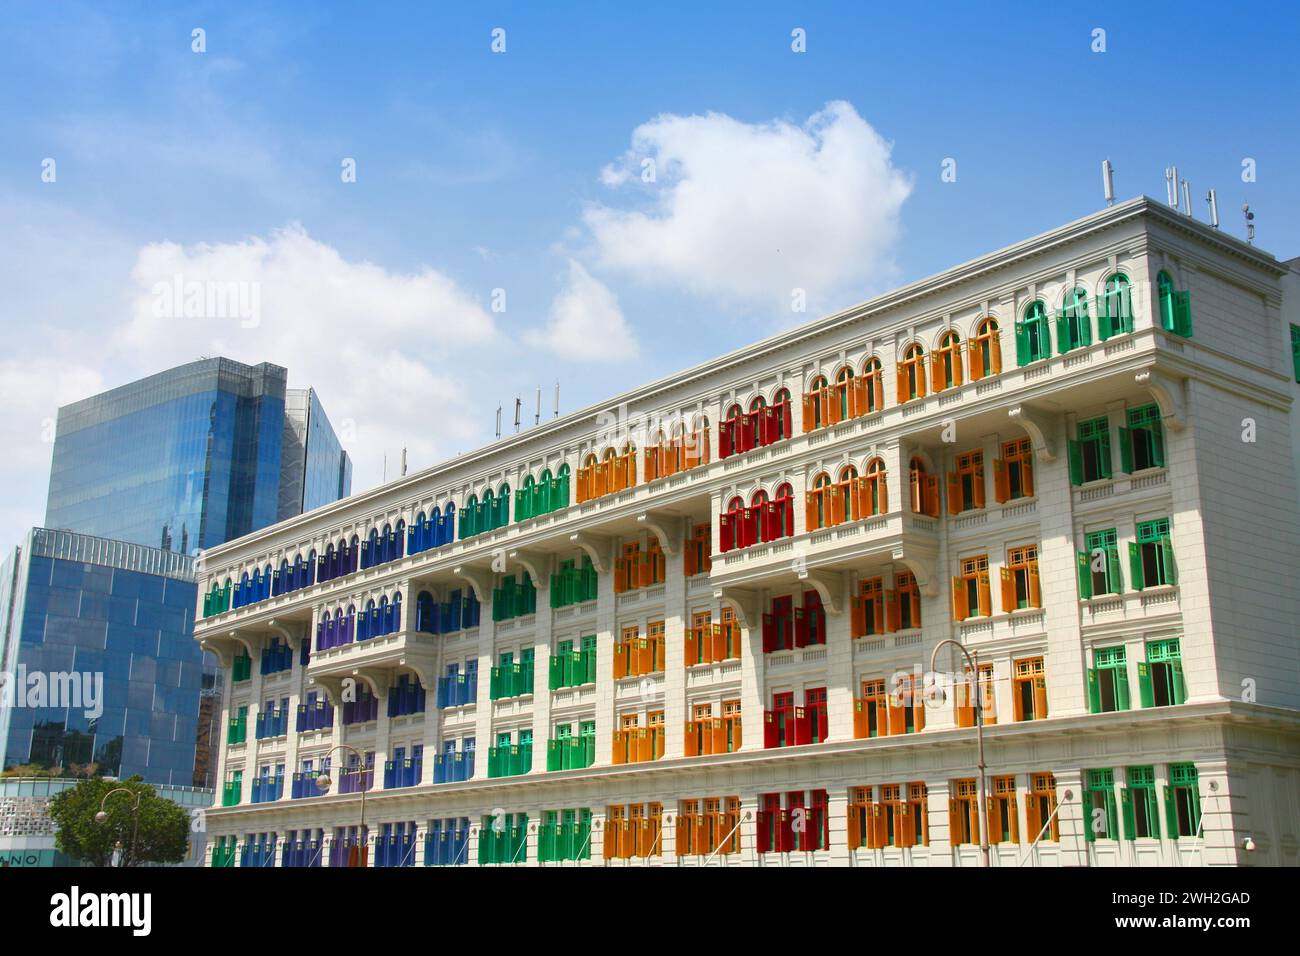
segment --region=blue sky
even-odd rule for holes
[[[1057,11],[1025,3],[991,16],[981,5],[739,4],[283,5],[42,5],[9,7],[0,40],[0,300],[7,347],[0,361],[9,459],[0,465],[0,543],[43,519],[51,419],[57,405],[203,353],[287,364],[294,384],[316,384],[333,419],[348,421],[358,489],[374,483],[404,444],[419,467],[490,440],[496,405],[560,380],[567,411],[1100,208],[1100,160],[1113,160],[1119,197],[1164,194],[1163,168],[1172,161],[1191,182],[1199,218],[1206,188],[1217,188],[1224,227],[1240,236],[1243,199],[1257,211],[1258,245],[1284,258],[1300,255],[1298,130],[1287,106],[1299,84],[1300,13],[1255,5],[1224,15],[1210,4],[1081,4]],[[263,313],[255,330],[227,322],[148,322],[152,282],[178,271],[212,281],[260,282]],[[636,180],[645,155],[660,162],[655,184]],[[808,312],[790,312],[789,289],[807,288]],[[356,159],[357,182],[340,181],[343,158]],[[206,30],[206,53],[191,52],[192,28]],[[1244,157],[1256,160],[1257,182],[1241,182]],[[791,51],[792,29],[806,30],[806,53]],[[957,182],[940,181],[944,159],[956,159]],[[492,29],[505,29],[506,52],[491,52]],[[507,310],[492,312],[493,289],[506,290]],[[44,159],[56,160],[56,182],[41,181]],[[1106,52],[1092,52],[1094,28],[1105,29]]]

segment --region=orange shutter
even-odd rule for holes
[[[815,393],[808,393],[803,396],[802,403],[802,431],[807,432],[813,430],[816,426]]]
[[[959,845],[962,831],[961,826],[961,819],[960,804],[957,799],[949,798],[949,842],[954,847]]]
[[[1001,567],[1001,591],[1002,611],[1009,612],[1015,610],[1017,605],[1016,597],[1015,580],[1013,572],[1008,567]]]
[[[860,810],[858,806],[854,804],[850,804],[848,808],[847,823],[847,834],[848,848],[855,849],[861,846],[862,841],[860,829],[860,821],[859,816]]]
[[[1037,676],[1033,678],[1033,691],[1035,714],[1035,719],[1042,719],[1046,718],[1048,714],[1045,681],[1045,676]]]
[[[712,625],[712,661],[720,661],[726,659],[726,634],[722,624],[716,623]]]
[[[931,354],[930,370],[931,372],[931,391],[936,394],[944,389],[946,385],[944,374],[944,353],[937,351]]]
[[[888,735],[904,735],[906,731],[905,708],[902,703],[896,696],[892,688],[886,698],[888,705]]]
[[[806,512],[805,531],[815,530],[818,526],[818,519],[817,498],[818,492],[814,491],[806,492]]]
[[[925,505],[925,513],[932,517],[938,518],[939,514],[938,475],[924,475]]]
[[[888,824],[883,805],[877,804],[869,804],[869,810],[870,814],[869,847],[875,849],[882,848],[887,845]]]
[[[1026,814],[1027,834],[1032,835],[1031,839],[1037,837],[1039,832],[1042,828],[1044,822],[1041,818],[1039,810],[1039,801],[1031,795],[1026,807]]]
[[[684,756],[690,757],[699,755],[699,740],[696,729],[696,722],[687,720],[684,726]]]
[[[897,593],[893,590],[886,590],[884,599],[886,619],[886,631],[891,632],[899,630],[901,623],[901,605]]]
[[[646,449],[647,451],[644,462],[644,480],[647,484],[657,478],[656,467],[659,463],[658,458],[658,453],[662,451],[661,447],[657,446]]]
[[[698,640],[699,630],[695,627],[691,627],[686,630],[685,647],[685,662],[688,667],[699,661],[698,644]]]
[[[875,633],[880,634],[884,632],[884,603],[880,598],[878,591],[876,599],[873,603],[873,621]]]
[[[981,466],[973,475],[972,491],[973,503],[974,508],[984,508],[986,504],[985,491],[985,483],[983,470]]]
[[[955,621],[963,621],[969,617],[969,603],[965,585],[965,578],[955,576],[951,578],[952,586],[952,613]]]
[[[1018,817],[1019,817],[1017,798],[1013,792],[1006,798],[1008,803],[1008,813],[1010,825],[1010,842],[1015,843],[1019,843]]]
[[[1031,566],[1028,571],[1029,593],[1029,604],[1033,607],[1037,608],[1042,607],[1040,580],[1038,570],[1036,566]]]
[[[868,409],[868,402],[867,391],[870,383],[866,377],[857,377],[852,382],[851,391],[850,412],[853,417],[864,415]]]
[[[854,700],[853,729],[854,739],[865,739],[869,734],[868,713],[869,702],[860,698]]]
[[[1029,455],[1022,459],[1022,483],[1024,487],[1024,494],[1029,497],[1034,496],[1034,473],[1032,459]]]
[[[866,633],[865,608],[865,601],[860,597],[855,597],[851,604],[851,636],[855,638],[862,636]]]
[[[955,387],[959,387],[964,383],[963,368],[963,350],[959,343],[952,351],[953,377]]]
[[[684,546],[683,560],[684,576],[689,577],[693,576],[698,573],[698,561],[696,544],[694,539],[689,539]]]
[[[889,509],[888,502],[887,477],[882,473],[878,480],[879,490],[878,496],[879,514],[887,513]]]
[[[911,805],[901,800],[895,804],[895,846],[902,848],[915,846],[915,836]]]
[[[713,749],[713,753],[720,754],[727,752],[726,733],[725,723],[722,717],[711,718],[711,730]]]
[[[947,509],[949,514],[958,514],[962,509],[962,496],[960,479],[956,472],[947,472]]]
[[[998,333],[994,332],[990,338],[991,372],[994,375],[1000,374],[1002,370],[1002,364],[1000,342]]]
[[[991,615],[991,594],[990,581],[987,572],[984,572],[979,575],[978,586],[978,594],[979,614],[986,617]]]
[[[896,364],[896,396],[898,404],[903,404],[910,400],[907,385],[906,367],[901,363]]]
[[[1010,498],[1009,487],[1009,477],[1005,460],[998,458],[993,461],[994,469],[995,500],[1000,503],[1004,503]]]
[[[830,524],[835,525],[841,524],[846,520],[845,509],[845,496],[842,485],[832,485],[830,489]]]
[[[980,342],[977,340],[971,340],[966,343],[966,348],[969,364],[971,381],[976,381],[983,378],[983,364],[980,358]]]
[[[917,680],[913,685],[912,689],[914,706],[914,724],[915,732],[921,732],[925,726],[925,722],[926,708],[924,698],[924,689]]]

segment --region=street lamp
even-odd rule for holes
[[[125,787],[116,787],[105,794],[101,802],[101,807],[94,817],[95,822],[102,825],[107,822],[109,816],[104,808],[109,798],[118,793],[134,794],[135,798],[132,808],[133,822],[131,841],[126,858],[133,859],[138,829],[138,818],[141,799],[144,794],[143,790],[136,791]],[[121,844],[119,839],[116,847],[120,848]]]
[[[369,861],[365,858],[368,847],[368,842],[365,830],[364,816],[365,798],[368,787],[363,786],[361,790],[359,833],[361,848],[358,857],[358,866],[366,865]],[[348,745],[337,745],[327,752],[324,759],[328,759],[335,751],[342,750],[350,752],[357,757],[358,773],[363,776],[366,771],[364,756],[355,748]],[[316,777],[315,786],[323,793],[328,792],[333,783],[327,771],[323,771]]]
[[[936,674],[936,664],[939,651],[944,645],[953,645],[966,657],[970,675],[976,684],[973,690],[975,723],[978,753],[978,795],[981,825],[980,832],[981,865],[988,868],[991,864],[988,837],[989,826],[986,793],[982,697],[976,660],[978,652],[973,656],[964,645],[952,639],[944,639],[934,647],[930,664],[931,675]],[[944,691],[939,688],[940,696]]]

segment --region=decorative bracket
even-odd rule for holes
[[[588,532],[578,532],[570,535],[570,542],[584,551],[590,558],[595,569],[599,573],[608,573],[611,569],[611,563],[609,557],[611,540],[609,536]]]
[[[1185,427],[1187,418],[1184,382],[1148,368],[1136,373],[1135,378],[1136,383],[1150,391],[1159,408],[1164,424],[1173,430],[1180,431]]]
[[[830,613],[839,614],[843,604],[842,597],[845,585],[842,573],[831,571],[816,571],[800,570],[799,575],[800,580],[814,588],[818,593],[826,610]]]
[[[893,549],[891,556],[892,561],[905,565],[913,573],[919,591],[923,594],[930,597],[936,596],[939,591],[934,559],[905,553],[904,549]]]
[[[548,583],[554,556],[548,553],[525,550],[516,550],[509,552],[509,559],[522,567],[530,577],[535,588],[539,589]]]
[[[735,612],[738,621],[742,627],[753,630],[761,625],[761,613],[758,593],[748,589],[729,587],[714,589],[713,594],[715,599],[731,607]]]
[[[1030,437],[1033,446],[1039,460],[1045,462],[1055,461],[1056,455],[1054,443],[1048,440],[1046,423],[1031,409],[1024,405],[1018,405],[1008,409],[1008,416],[1025,430]]]
[[[490,572],[483,569],[466,566],[453,567],[453,574],[469,583],[475,593],[476,598],[481,604],[490,601],[492,590]]]
[[[648,511],[637,515],[636,521],[645,527],[655,535],[664,554],[671,556],[676,555],[683,539],[683,522],[680,516],[660,511]]]
[[[307,637],[307,632],[297,627],[290,627],[279,623],[274,619],[267,622],[267,628],[282,637],[294,651],[298,651],[302,641]]]

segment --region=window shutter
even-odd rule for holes
[[[985,507],[986,503],[985,494],[985,481],[982,465],[975,473],[972,480],[973,502],[973,507],[977,509],[981,509]]]
[[[901,608],[898,595],[894,590],[887,590],[884,595],[884,599],[886,622],[886,631],[894,632],[900,629],[901,621]]]
[[[1013,573],[1007,566],[1000,569],[1001,575],[1001,602],[1002,610],[1008,613],[1017,609],[1015,578]]]
[[[1077,552],[1076,557],[1079,594],[1082,599],[1089,599],[1093,597],[1092,580],[1089,552]]]
[[[961,387],[964,383],[964,377],[963,362],[962,358],[963,350],[959,343],[951,351],[952,358],[953,380],[954,387]]]
[[[952,610],[954,621],[965,621],[969,615],[969,603],[964,578],[955,575],[951,578],[952,594]]]
[[[865,603],[861,596],[855,596],[850,606],[851,618],[851,636],[855,638],[863,636],[866,632],[866,612]],[[764,622],[766,628],[766,614]]]
[[[964,504],[959,476],[953,472],[948,472],[946,484],[947,509],[949,514],[959,514],[963,509]]]
[[[981,573],[978,580],[977,593],[979,608],[979,614],[986,617],[991,615],[991,590],[989,577],[987,573]]]
[[[1128,475],[1133,472],[1133,433],[1128,427],[1120,426],[1118,429],[1120,446],[1121,470]]]
[[[1114,673],[1117,707],[1120,710],[1126,710],[1130,709],[1129,683],[1126,666],[1125,668],[1117,668]]]
[[[1173,700],[1174,704],[1181,704],[1186,702],[1187,696],[1186,685],[1183,665],[1181,660],[1175,660],[1170,665],[1171,669],[1173,686]]]
[[[931,371],[931,391],[936,394],[945,389],[946,383],[944,372],[944,353],[937,351],[931,354],[930,373]]]
[[[1170,839],[1176,840],[1180,834],[1180,830],[1178,822],[1177,807],[1174,788],[1167,785],[1164,789],[1164,798],[1165,832]]]
[[[999,375],[1002,371],[1002,358],[999,333],[994,331],[989,339],[990,359],[990,369],[992,375]]]
[[[1144,572],[1140,548],[1136,542],[1128,542],[1130,569],[1130,579],[1135,590],[1141,590],[1145,587]]]
[[[1040,578],[1038,570],[1036,566],[1030,566],[1027,571],[1029,599],[1028,602],[1030,607],[1042,608]]]
[[[910,400],[910,395],[908,390],[906,368],[904,364],[898,363],[896,366],[896,395],[897,403],[901,405]]]
[[[1096,668],[1088,668],[1086,673],[1087,689],[1087,695],[1089,703],[1089,712],[1093,714],[1101,713],[1100,689],[1098,672]]]
[[[1045,681],[1045,676],[1034,676],[1033,682],[1034,719],[1038,720],[1046,718],[1048,714]]]
[[[1112,545],[1107,548],[1106,554],[1107,574],[1108,593],[1118,594],[1122,593],[1123,586],[1118,549]]]
[[[1165,579],[1163,583],[1172,585],[1177,583],[1177,574],[1171,540],[1167,536],[1161,538],[1158,544],[1162,558],[1162,563],[1165,574]]]
[[[994,471],[994,480],[995,500],[999,503],[1004,503],[1010,498],[1009,487],[1009,476],[1005,460],[998,458],[993,461]]]
[[[1081,446],[1077,440],[1068,440],[1067,445],[1070,480],[1072,485],[1078,486],[1083,484],[1083,463]]]
[[[1023,366],[1029,364],[1030,360],[1030,351],[1028,337],[1028,333],[1023,320],[1018,320],[1015,324],[1017,366]]]

